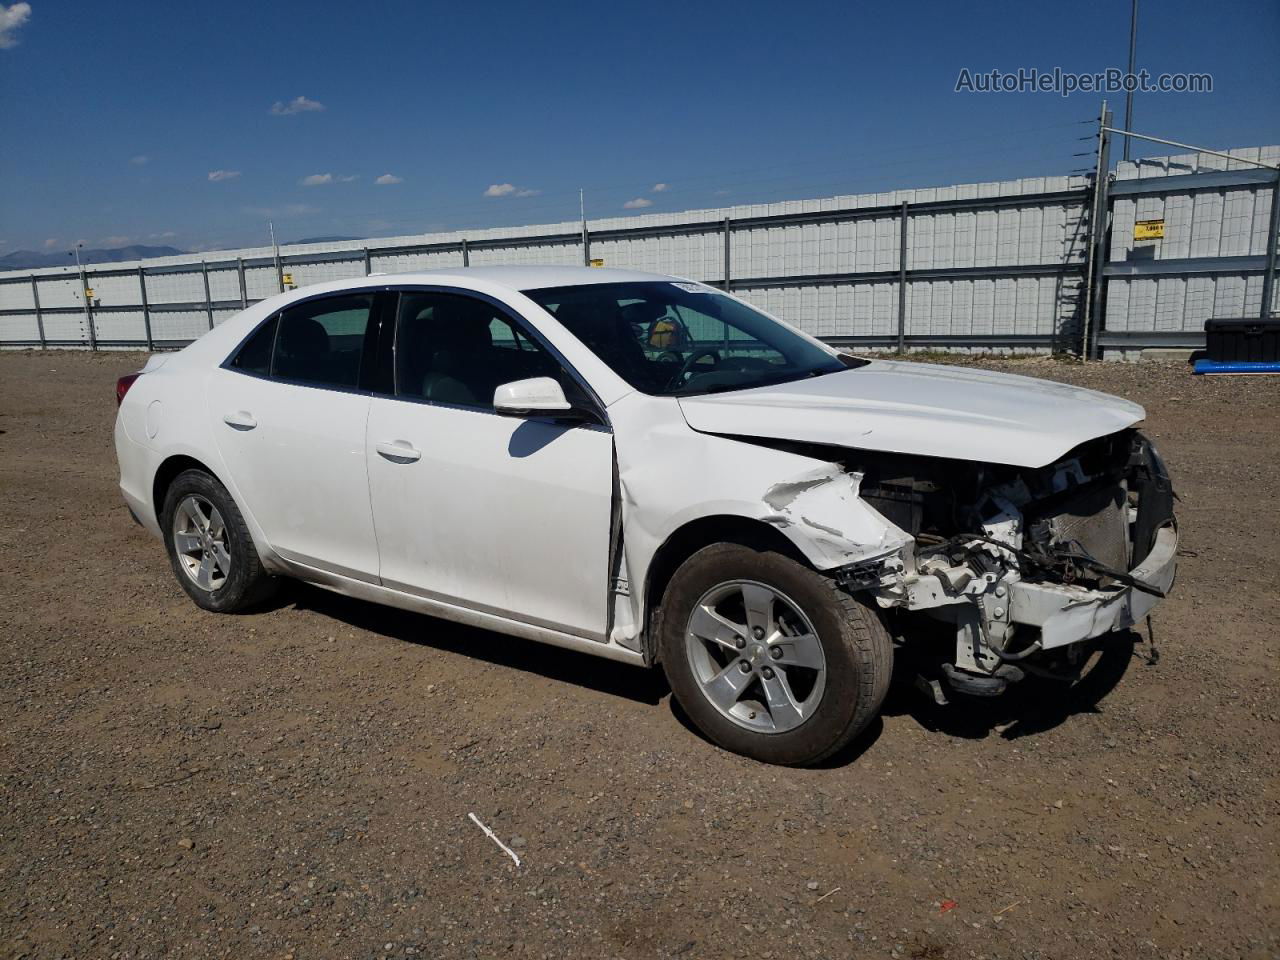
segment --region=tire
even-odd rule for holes
[[[793,766],[816,764],[844,748],[877,714],[887,692],[892,672],[892,643],[878,612],[837,587],[833,581],[783,554],[723,542],[703,548],[683,563],[669,582],[657,617],[661,660],[675,698],[699,730],[722,748],[765,762]],[[755,621],[761,633],[733,629]],[[765,608],[777,614],[777,621],[760,619]],[[739,694],[731,689],[745,683]],[[767,592],[773,600],[760,602]]]
[[[213,612],[236,613],[264,601],[274,592],[279,582],[265,572],[241,513],[225,487],[206,471],[191,469],[180,474],[167,489],[161,514],[162,533],[175,577],[197,606]]]

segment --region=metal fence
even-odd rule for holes
[[[1233,150],[1241,162],[1201,153],[1121,163],[1107,190],[1111,213],[1107,259],[1101,271],[1106,282],[1104,324],[1097,342],[1111,356],[1122,356],[1145,347],[1203,347],[1205,319],[1261,316],[1267,266],[1276,262],[1278,172],[1248,165],[1244,159],[1280,164],[1280,146]],[[1160,236],[1141,236],[1141,225],[1158,225]],[[1280,290],[1271,289],[1269,311],[1276,313]]]
[[[182,346],[246,306],[287,287],[365,275],[497,263],[591,263],[676,274],[721,286],[833,343],[865,346],[993,351],[1075,351],[1081,348],[1093,188],[1092,177],[1064,176],[590,221],[350,242],[251,249],[87,267],[82,278],[73,267],[0,274],[0,347],[167,348]],[[1111,187],[1111,247],[1096,315],[1106,318],[1096,342],[1114,354],[1200,338],[1206,310],[1247,310],[1260,244],[1255,224],[1270,212],[1265,172],[1199,169],[1178,177],[1180,158],[1166,158],[1163,178],[1151,176],[1152,160],[1122,166]],[[1168,312],[1169,294],[1156,290],[1156,319],[1148,320],[1139,281],[1179,279],[1193,291],[1203,266],[1188,266],[1187,260],[1214,260],[1211,304],[1200,291],[1184,297],[1181,315]],[[1172,204],[1167,247],[1135,258],[1125,241],[1134,219],[1156,201]],[[1179,257],[1184,229],[1199,238],[1215,192],[1224,196],[1220,244],[1211,251]],[[1248,247],[1237,252],[1238,212],[1240,191],[1250,195]],[[1228,280],[1242,278],[1242,295],[1233,300]]]

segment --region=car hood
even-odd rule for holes
[[[687,421],[694,430],[724,435],[809,442],[851,448],[1032,467],[1046,466],[1079,444],[1135,424],[1146,416],[1141,406],[1108,394],[1039,379],[968,368],[876,359],[860,367],[793,382],[731,392],[680,398],[679,403]]]

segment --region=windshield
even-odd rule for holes
[[[651,395],[680,396],[764,386],[846,369],[845,364],[815,344],[751,308],[705,285],[680,281],[595,284],[523,291],[545,309],[634,388]]]

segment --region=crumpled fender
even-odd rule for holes
[[[643,591],[652,557],[673,533],[692,521],[711,516],[734,516],[766,522],[786,536],[816,569],[828,570],[898,551],[911,538],[859,498],[860,474],[846,471],[839,464],[728,437],[699,433],[687,425],[675,400],[634,393],[608,408],[614,427],[623,527],[623,547],[638,623],[642,623]]]

